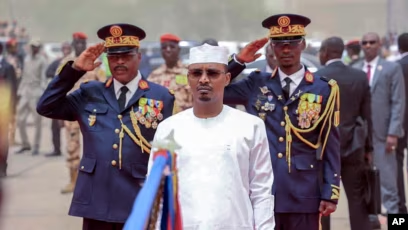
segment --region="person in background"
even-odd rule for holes
[[[71,193],[74,191],[78,174],[78,169],[80,161],[81,152],[80,139],[80,135],[81,133],[79,123],[76,121],[69,121],[65,120],[64,125],[66,133],[67,153],[67,160],[66,158],[70,178],[68,183],[61,190],[61,194]],[[72,40],[71,44],[73,48],[74,52],[74,57],[69,55],[60,62],[60,65],[55,75],[58,75],[58,71],[68,62],[73,60],[81,55],[87,47],[87,35],[82,32],[75,32],[72,36]],[[91,71],[86,72],[81,78],[74,86],[69,93],[74,91],[79,88],[81,83],[91,81],[97,81],[104,82],[106,78],[105,77],[103,72],[99,66]],[[54,157],[59,154],[53,153]]]
[[[353,40],[348,41],[345,46],[346,48],[347,54],[349,61],[348,60],[348,65],[352,66],[357,62],[361,61],[362,59],[360,55],[361,49],[361,45],[359,40],[357,39]]]
[[[6,43],[5,45],[6,49],[6,53],[5,57],[8,63],[12,65],[14,68],[15,73],[16,77],[16,86],[15,90],[17,90],[21,79],[23,67],[23,62],[22,64],[21,59],[18,53],[18,43],[16,39],[9,39]],[[17,114],[13,114],[11,118],[10,128],[9,143],[11,145],[15,145],[15,135],[17,126],[16,123]],[[13,103],[13,106],[17,106],[18,99],[17,97],[15,103]],[[15,108],[14,111],[16,110]]]
[[[54,119],[53,118],[51,124],[52,136],[52,140],[54,149],[52,152],[45,155],[47,157],[61,156],[62,155],[61,150],[61,139],[60,135],[61,129],[64,125],[63,121]],[[65,59],[72,54],[72,48],[71,43],[67,42],[62,42],[61,47],[62,53],[63,55],[52,62],[48,67],[46,71],[46,76],[48,80],[50,80],[54,78],[56,74],[58,68],[61,64],[61,61]]]
[[[3,46],[0,44],[0,104],[0,169],[0,178],[7,176],[7,164],[9,148],[9,126],[15,116],[16,105],[17,99],[17,80],[15,70],[11,64],[7,62],[6,58],[3,55]]]
[[[17,93],[20,98],[19,99],[17,107],[17,125],[21,136],[22,146],[16,153],[19,154],[32,150],[32,155],[38,155],[39,152],[42,128],[41,122],[41,118],[36,111],[36,105],[41,95],[47,84],[45,73],[47,65],[47,61],[41,53],[42,44],[39,40],[33,39],[29,44],[31,53],[25,57],[25,62],[20,84]],[[35,129],[33,148],[29,141],[27,130],[27,120],[30,115],[33,117]]]
[[[398,48],[401,55],[401,59],[397,62],[401,65],[403,73],[404,80],[405,86],[405,94],[406,98],[405,105],[405,109],[403,119],[404,137],[399,138],[396,152],[397,164],[397,171],[398,169],[397,176],[398,189],[399,201],[399,213],[407,214],[405,191],[404,168],[404,156],[404,152],[407,147],[408,129],[408,99],[407,101],[408,95],[408,33],[402,33],[398,38]]]
[[[175,113],[182,111],[186,109],[191,108],[192,104],[192,97],[190,88],[188,84],[187,77],[187,67],[180,59],[180,48],[179,43],[181,40],[179,37],[173,34],[164,34],[160,37],[162,56],[165,61],[161,66],[152,72],[148,78],[148,80],[163,86],[173,91],[175,95],[176,100],[175,104]]]
[[[362,37],[361,44],[364,54],[364,59],[355,63],[352,67],[365,71],[371,90],[371,105],[373,125],[373,164],[380,170],[381,194],[381,200],[383,205],[387,211],[387,214],[395,214],[399,213],[399,201],[397,177],[397,170],[398,166],[396,152],[398,143],[398,139],[403,137],[404,133],[403,118],[405,110],[406,99],[404,78],[401,66],[397,63],[387,61],[380,56],[380,51],[382,46],[380,36],[376,33],[371,32],[366,34]],[[379,228],[380,224],[376,215],[370,215],[370,219],[374,227]]]
[[[339,86],[340,92],[340,123],[339,127],[340,135],[341,165],[341,178],[345,191],[347,197],[351,230],[367,230],[371,229],[369,218],[364,197],[367,188],[366,177],[366,172],[367,162],[370,162],[372,158],[373,146],[372,139],[371,98],[370,89],[366,75],[363,71],[351,67],[344,64],[341,59],[345,46],[343,40],[338,37],[331,37],[323,40],[319,54],[320,62],[324,67],[316,72],[315,74],[319,76],[324,76],[330,79],[334,79]],[[330,230],[330,216],[326,217],[322,217],[322,230]]]
[[[263,73],[264,72],[272,73],[273,71],[277,66],[277,60],[273,50],[272,45],[271,45],[268,43],[265,48],[265,52],[266,64],[263,70],[262,68]]]

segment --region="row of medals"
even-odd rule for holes
[[[255,106],[259,113],[258,114],[261,119],[265,120],[266,116],[266,112],[271,111],[273,111],[275,108],[275,104],[269,103],[272,101],[273,97],[272,95],[259,95],[257,100],[255,104]],[[261,100],[265,100],[266,101],[262,104]],[[267,102],[266,100],[267,98]]]
[[[163,118],[163,114],[158,110],[156,110],[154,109],[149,112],[147,112],[144,114],[141,113],[142,109],[139,108],[139,112],[138,110],[135,114],[139,122],[147,128],[151,128],[156,129],[158,125],[158,121],[161,121]]]
[[[317,121],[320,117],[321,108],[321,104],[308,101],[302,99],[299,103],[297,112],[299,115],[298,119],[298,123],[299,127],[304,128],[310,128],[312,124],[316,123]]]

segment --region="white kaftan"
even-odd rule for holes
[[[265,125],[261,119],[257,117],[224,105],[222,112],[216,117],[205,119],[196,118],[191,108],[168,118],[159,124],[154,139],[156,141],[164,138],[174,129],[174,140],[182,147],[177,152],[177,160],[179,184],[179,196],[182,214],[183,230],[273,230],[275,225],[274,218],[274,200],[271,190],[273,179],[273,174]],[[152,156],[149,163],[149,172],[152,165]]]

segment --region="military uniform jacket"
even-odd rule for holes
[[[71,68],[72,62],[68,62],[61,71],[50,83],[38,103],[37,110],[40,115],[50,118],[72,121],[78,121],[83,137],[83,154],[79,168],[79,173],[69,213],[70,215],[110,222],[124,223],[129,215],[134,201],[145,179],[149,156],[150,142],[154,136],[157,126],[153,125],[172,115],[174,100],[174,95],[170,94],[169,90],[154,83],[141,79],[137,90],[124,110],[120,111],[111,79],[104,83],[97,81],[91,81],[81,84],[79,89],[67,95],[74,85],[85,73]]]
[[[185,110],[192,107],[193,101],[191,90],[188,84],[187,75],[188,70],[187,65],[183,64],[179,59],[176,66],[172,68],[168,68],[164,63],[160,67],[153,71],[147,79],[152,82],[159,84],[173,91],[175,95],[175,113]]]
[[[256,71],[251,73],[248,77],[230,85],[225,88],[224,103],[235,104],[243,104],[249,113],[262,118],[266,125],[272,162],[275,178],[272,190],[275,197],[275,213],[318,213],[320,200],[330,201],[337,204],[339,196],[340,176],[340,150],[339,133],[336,127],[339,121],[337,107],[339,103],[336,81],[315,76],[306,70],[304,78],[288,100],[285,99],[277,69],[272,74]],[[231,59],[228,68],[233,77],[237,76],[245,67]]]

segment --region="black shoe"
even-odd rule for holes
[[[44,157],[58,157],[62,155],[61,152],[54,152],[56,151],[52,152],[44,155],[46,156]]]
[[[381,229],[381,225],[380,223],[377,215],[369,215],[369,218],[371,226],[373,230],[379,230]]]
[[[16,151],[16,154],[21,154],[27,151],[30,151],[31,149],[31,147],[22,147],[20,150]]]

